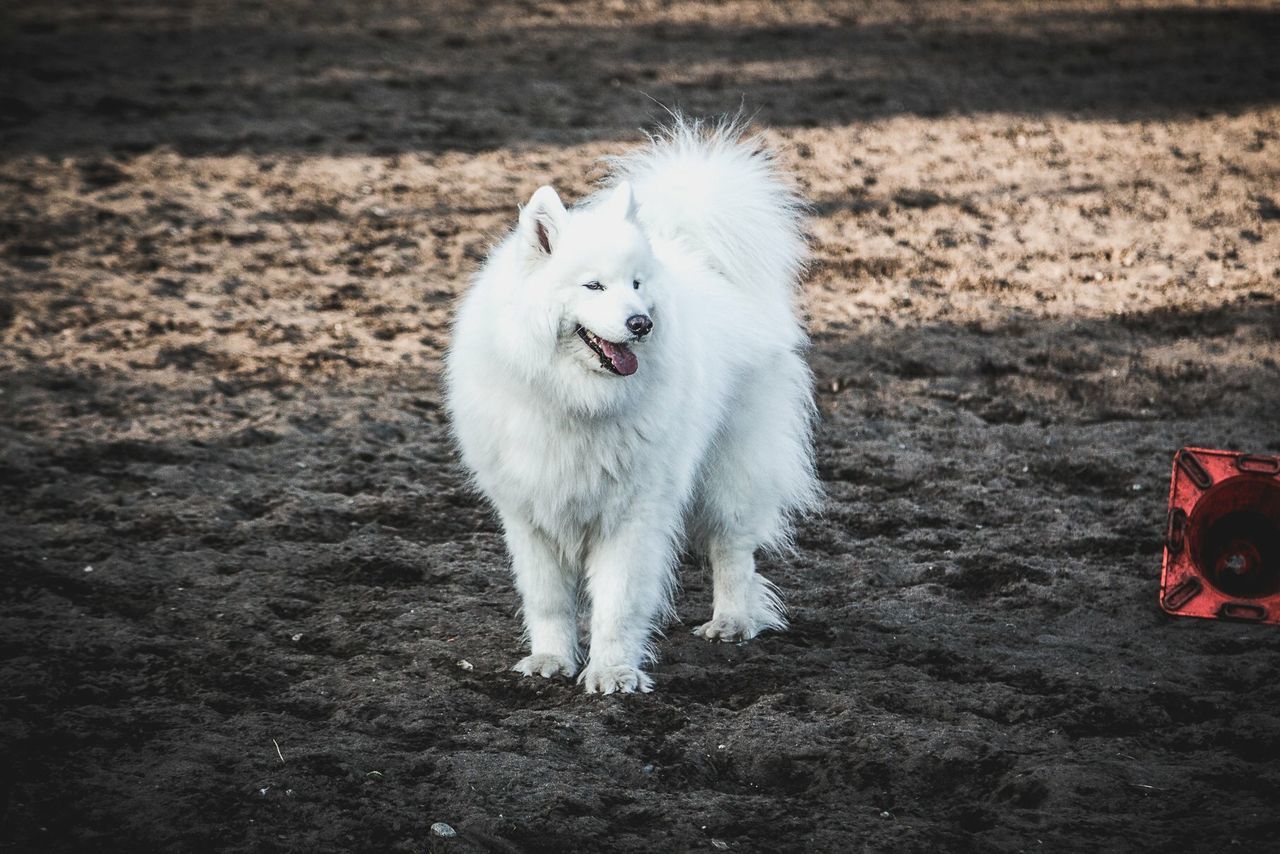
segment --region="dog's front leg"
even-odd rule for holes
[[[531,653],[511,668],[527,676],[549,677],[560,674],[572,677],[577,671],[579,652],[577,617],[578,575],[565,566],[550,542],[534,528],[521,520],[504,515],[504,530],[513,561],[513,571],[517,589],[522,599],[522,612]]]
[[[651,636],[669,607],[672,583],[672,534],[666,527],[632,523],[596,545],[588,557],[586,585],[591,604],[589,657],[586,667],[579,679],[587,693],[650,692],[654,681],[640,669],[649,656]]]

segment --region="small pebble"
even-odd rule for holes
[[[456,830],[446,823],[442,822],[436,822],[431,825],[431,829],[434,834],[443,838],[453,838],[457,836]]]
[[[465,671],[472,671],[474,668],[473,664],[468,661],[464,659],[458,661],[457,666],[461,669]]]

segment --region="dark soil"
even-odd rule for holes
[[[834,4],[278,2],[47,2],[6,6],[0,24],[0,851],[771,851],[1272,850],[1280,833],[1280,628],[1169,619],[1156,607],[1164,505],[1172,452],[1186,444],[1280,453],[1280,13],[1265,5],[919,3]],[[649,97],[697,112],[753,111],[813,202],[813,262],[805,284],[822,421],[817,452],[828,497],[823,514],[800,523],[797,553],[763,561],[792,608],[793,629],[743,645],[708,645],[687,632],[709,613],[710,585],[700,567],[683,567],[680,618],[662,642],[654,695],[604,698],[507,672],[521,654],[517,606],[496,521],[462,482],[441,409],[439,370],[452,301],[533,188],[550,180],[574,198],[661,113]]]

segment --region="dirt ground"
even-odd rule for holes
[[[1156,603],[1170,456],[1183,444],[1280,452],[1280,13],[1274,5],[1058,3],[502,3],[52,0],[5,5],[0,24],[0,851],[994,851],[1274,850],[1280,830],[1280,629],[1166,618]],[[521,654],[516,602],[496,521],[465,487],[448,440],[438,378],[453,300],[530,191],[548,181],[575,198],[661,114],[656,101],[698,113],[753,112],[812,201],[813,262],[804,284],[822,421],[818,442],[826,511],[800,523],[797,554],[762,562],[787,595],[794,628],[744,645],[708,645],[687,631],[709,613],[709,580],[690,564],[651,696],[597,698],[506,670]]]

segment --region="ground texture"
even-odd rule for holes
[[[0,28],[0,851],[771,851],[1264,850],[1280,836],[1280,630],[1164,617],[1155,603],[1170,455],[1185,444],[1280,452],[1280,15],[1273,6],[952,3],[518,3],[56,1],[6,5]],[[661,113],[654,101],[702,113],[752,111],[811,200],[813,262],[803,285],[822,422],[817,441],[826,511],[799,524],[797,553],[763,562],[790,605],[793,629],[746,645],[709,645],[688,633],[709,612],[709,580],[690,564],[651,696],[591,698],[566,683],[517,678],[519,626],[499,530],[457,471],[441,406],[439,372],[453,299],[532,189],[548,181],[575,198]]]

